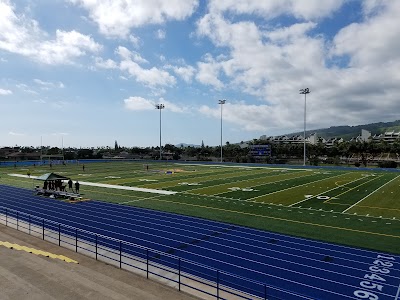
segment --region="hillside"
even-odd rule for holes
[[[329,128],[318,129],[314,130],[307,130],[308,133],[317,133],[317,135],[326,139],[336,137],[341,137],[345,140],[348,140],[353,137],[360,135],[362,129],[370,131],[372,135],[376,134],[380,134],[389,131],[400,131],[400,120],[389,122],[383,122],[367,124],[354,126],[333,126]],[[294,133],[288,134],[288,136],[297,135],[302,135],[303,132]]]

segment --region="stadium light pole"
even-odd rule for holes
[[[306,89],[300,89],[300,94],[304,94],[304,129],[304,147],[303,162],[303,166],[307,165],[306,164],[306,97],[310,92],[309,88],[304,88]]]
[[[161,142],[161,110],[165,108],[165,105],[163,104],[156,104],[155,107],[157,109],[160,111],[160,160],[162,159],[162,155]]]
[[[224,98],[223,100],[219,100],[218,104],[221,105],[221,156],[220,161],[222,164],[223,160],[223,156],[222,143],[222,108],[224,103],[225,105],[226,101]]]
[[[62,138],[62,142],[61,140],[62,150],[61,148],[62,152],[63,161],[64,163],[64,150],[63,139],[63,135]]]
[[[42,160],[43,152],[43,148],[42,143],[43,145],[42,140],[42,135],[41,137],[41,141],[40,156],[40,165],[42,165]]]

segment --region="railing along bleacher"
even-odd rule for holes
[[[116,266],[122,269],[138,273],[149,278],[154,279],[185,292],[207,299],[285,299],[289,298],[308,299],[303,295],[261,282],[239,276],[170,254],[106,236],[46,219],[5,207],[0,206],[0,223],[64,247]]]

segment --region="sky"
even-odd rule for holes
[[[398,120],[400,110],[400,0],[126,0],[0,0],[0,146],[113,147],[116,140],[120,146],[133,147],[157,146],[160,142],[160,112],[162,144],[191,144],[220,145],[222,120],[222,142],[236,143],[258,138],[262,135],[275,136],[303,130],[305,100],[299,89],[309,88],[306,102],[307,130],[343,125],[355,125]],[[164,104],[165,109],[157,110],[155,104]],[[224,105],[217,104],[223,99],[227,100]]]

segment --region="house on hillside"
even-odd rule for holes
[[[331,138],[327,140],[326,140],[325,144],[326,148],[331,148],[345,141],[343,140],[345,139],[341,138],[333,137],[335,138]]]
[[[378,135],[376,134],[372,136],[372,141],[377,142],[381,142],[383,141],[389,144],[391,144],[397,141],[398,143],[400,140],[400,132],[399,132],[389,131],[391,132],[387,132]]]

